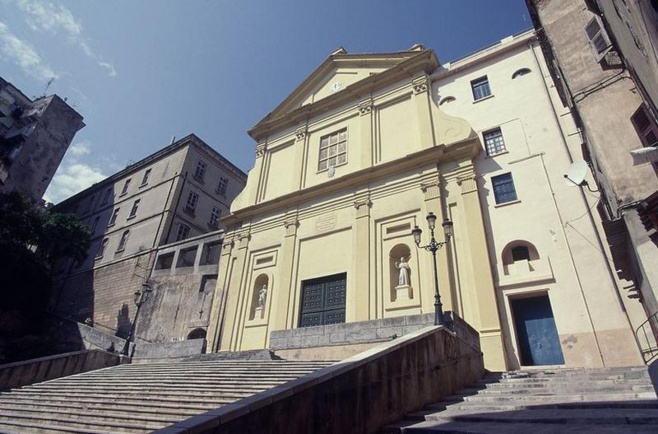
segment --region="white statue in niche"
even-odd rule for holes
[[[400,262],[395,261],[395,265],[397,269],[398,267],[399,273],[399,279],[398,286],[410,286],[409,279],[409,272],[410,268],[404,257],[400,257]]]
[[[266,300],[267,294],[267,285],[263,285],[259,292],[257,309],[261,309],[264,308]]]

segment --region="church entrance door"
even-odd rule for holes
[[[302,282],[301,310],[299,327],[305,327],[341,323],[345,323],[346,283],[346,273],[339,274],[305,281]]]

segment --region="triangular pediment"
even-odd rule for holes
[[[348,54],[342,49],[337,50],[331,55],[290,94],[284,101],[254,127],[254,131],[264,124],[286,116],[290,113],[305,106],[311,106],[337,96],[367,82],[376,82],[378,76],[386,75],[393,71],[410,62],[416,64],[421,69],[429,71],[438,67],[438,61],[432,50],[427,50],[420,46],[415,46],[408,51],[385,53]],[[422,62],[418,62],[418,58],[422,58]]]

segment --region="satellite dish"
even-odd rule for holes
[[[572,163],[568,171],[564,176],[566,184],[570,186],[582,186],[588,184],[585,180],[589,167],[586,161],[580,160]]]

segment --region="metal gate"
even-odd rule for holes
[[[346,273],[314,279],[302,282],[301,312],[300,317],[299,327],[305,327],[341,323],[345,323],[346,280]]]

